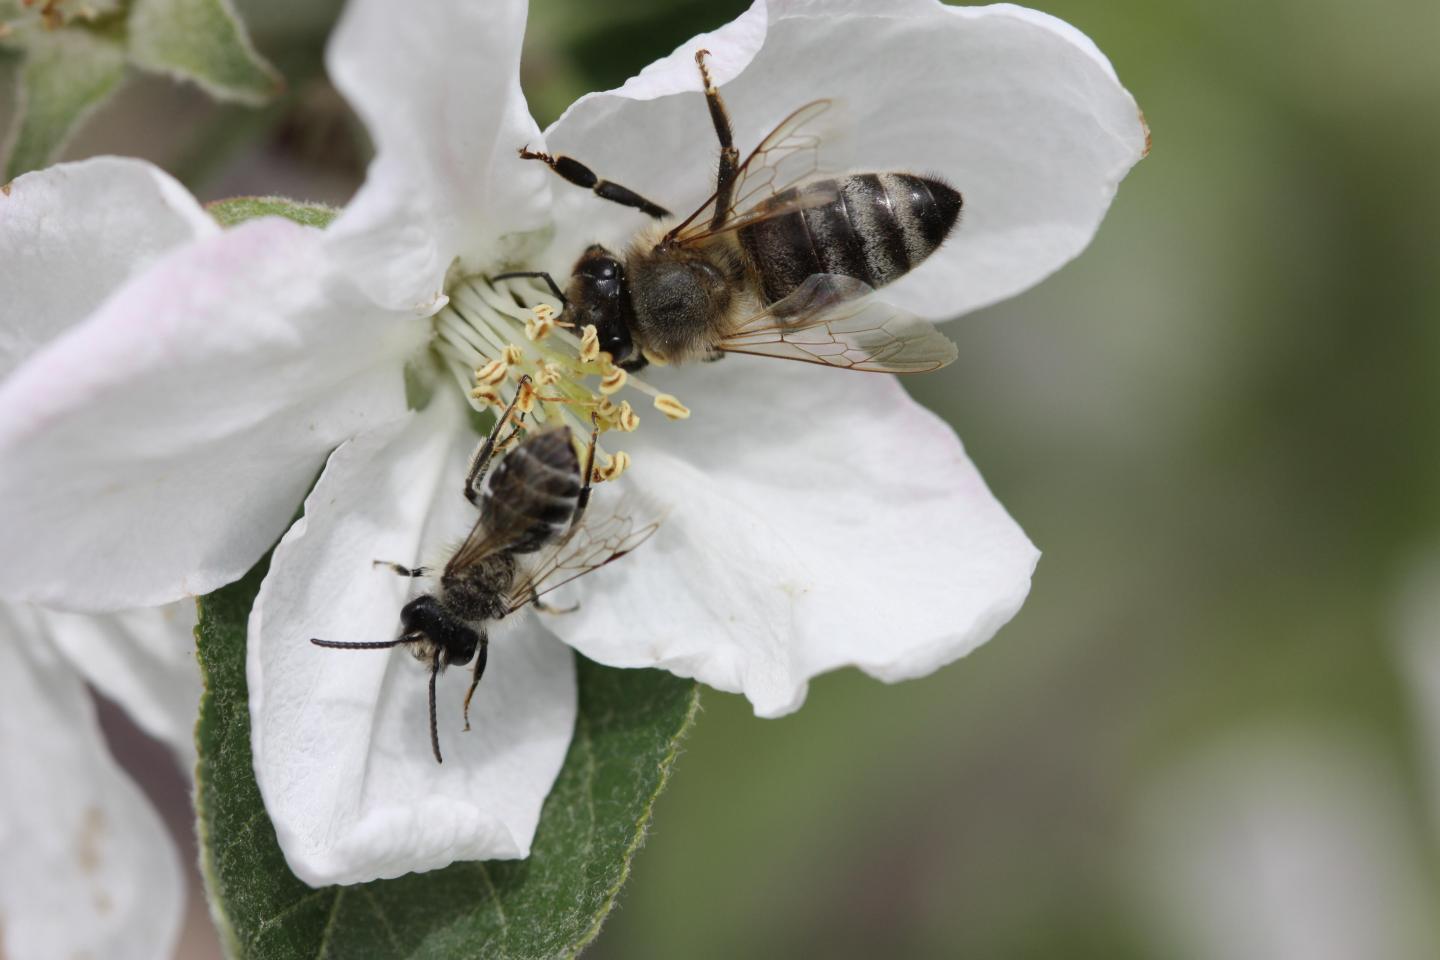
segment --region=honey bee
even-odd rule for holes
[[[529,434],[501,460],[487,486],[484,481],[494,455],[522,430],[523,412],[504,441],[497,438],[514,416],[520,394],[529,384],[523,377],[517,395],[472,458],[463,493],[480,510],[476,524],[438,575],[437,589],[411,599],[401,610],[399,635],[393,640],[374,642],[340,642],[311,638],[312,645],[340,649],[380,649],[403,645],[429,667],[429,722],[432,750],[437,763],[442,762],[436,714],[436,681],[448,666],[475,662],[463,706],[465,730],[469,731],[468,708],[488,662],[488,625],[530,605],[547,612],[561,612],[542,603],[543,594],[626,555],[654,532],[659,523],[638,527],[618,513],[593,525],[583,525],[591,490],[596,431],[592,431],[583,469],[569,427],[557,427]],[[377,560],[373,563],[410,579],[434,576],[430,569]],[[523,557],[549,549],[535,565],[523,567]]]
[[[956,359],[957,348],[928,322],[868,296],[876,289],[899,279],[930,256],[951,233],[961,216],[962,194],[937,177],[898,172],[859,173],[818,179],[818,124],[837,107],[829,100],[812,101],[791,113],[740,163],[724,101],[710,79],[703,49],[695,57],[721,150],[716,190],[701,207],[677,224],[666,209],[629,189],[601,178],[576,159],[521,149],[521,158],[543,161],[561,177],[607,200],[643,211],[659,222],[631,241],[622,258],[596,243],[579,258],[564,292],[548,274],[535,272],[500,274],[545,278],[575,327],[595,326],[599,344],[619,367],[634,371],[651,362],[668,364],[718,359],[726,353],[758,354],[864,371],[915,372],[934,370]]]

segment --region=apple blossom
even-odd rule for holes
[[[142,960],[169,955],[179,934],[185,887],[178,853],[156,811],[109,753],[86,682],[126,709],[140,727],[167,744],[184,767],[193,769],[195,750],[192,730],[201,687],[193,648],[194,603],[99,617],[56,613],[20,604],[0,604],[0,752],[7,764],[0,786],[0,914],[0,952],[15,957],[87,955]]]
[[[1107,61],[1081,33],[1050,17],[1014,6],[951,8],[933,1],[761,0],[735,22],[689,42],[615,91],[583,97],[543,135],[529,117],[517,80],[524,5],[455,3],[396,13],[381,0],[351,0],[328,50],[330,74],[370,129],[377,153],[363,188],[326,232],[265,220],[188,242],[127,283],[0,385],[0,455],[27,468],[0,467],[0,509],[36,539],[67,523],[110,555],[141,537],[141,558],[120,576],[104,576],[70,540],[23,564],[0,558],[0,594],[111,607],[199,593],[239,576],[280,533],[327,450],[335,450],[275,555],[250,619],[248,667],[256,775],[290,867],[308,883],[360,881],[475,858],[524,856],[575,722],[573,663],[556,637],[604,664],[662,667],[747,696],[765,717],[798,709],[811,676],[849,664],[887,681],[923,675],[981,645],[1022,605],[1038,553],[989,492],[951,430],[908,398],[894,379],[734,357],[721,363],[620,377],[587,337],[552,328],[542,285],[486,278],[517,269],[564,275],[580,249],[597,240],[618,248],[644,221],[516,157],[523,145],[566,153],[680,212],[700,205],[712,188],[715,143],[693,61],[704,46],[745,146],[797,105],[820,97],[842,98],[856,120],[855,169],[937,169],[965,193],[967,215],[955,236],[919,269],[887,289],[886,300],[936,321],[1003,299],[1037,282],[1087,245],[1123,176],[1145,151],[1145,126]],[[468,735],[457,730],[461,683],[441,684],[443,767],[430,758],[421,672],[407,657],[321,651],[308,638],[354,642],[390,639],[408,587],[370,561],[421,562],[474,522],[459,493],[464,460],[475,443],[461,392],[480,405],[505,398],[523,373],[542,384],[533,419],[577,423],[593,408],[626,445],[612,448],[607,474],[637,507],[666,517],[646,547],[576,584],[579,613],[542,622],[528,613],[498,630]],[[403,370],[420,386],[406,410]],[[89,574],[94,588],[77,601],[73,585]],[[592,510],[617,498],[602,486]]]

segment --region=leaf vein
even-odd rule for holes
[[[302,906],[314,899],[327,894],[328,890],[322,889],[311,891],[282,908],[271,916],[260,920],[254,932],[248,939],[246,945],[246,953],[271,929],[282,922]]]
[[[329,949],[345,888],[338,886],[335,890],[335,899],[325,926],[321,936],[316,956],[318,960],[323,960],[328,955]]]
[[[473,861],[474,865],[478,868],[489,892],[490,900],[493,904],[499,922],[502,941],[508,944],[509,938],[508,918],[500,901],[499,892],[484,861]]]
[[[367,886],[363,886],[358,889],[364,894],[374,913],[382,925],[391,944],[394,948],[397,956],[403,956],[405,952],[392,925],[379,900]]]

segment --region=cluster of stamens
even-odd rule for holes
[[[687,419],[690,412],[675,396],[662,392],[614,364],[611,355],[600,348],[596,328],[588,325],[577,331],[563,317],[549,290],[527,277],[492,281],[476,277],[463,280],[449,290],[450,302],[435,316],[436,347],[476,410],[500,409],[512,402],[536,426],[568,425],[578,438],[588,438],[593,426],[603,432],[632,433],[641,421],[630,401],[616,396],[629,389],[649,397],[654,408],[669,419]],[[623,451],[610,452],[597,443],[593,482],[615,479],[629,467],[631,457]]]

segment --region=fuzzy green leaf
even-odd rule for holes
[[[303,225],[323,228],[332,221],[339,211],[324,204],[299,202],[276,196],[242,196],[215,201],[207,204],[206,209],[221,226],[227,227],[252,219],[273,215],[285,217]]]
[[[258,54],[228,0],[134,0],[127,23],[131,59],[137,66],[194,82],[214,98],[255,105],[265,102],[283,90],[284,83],[277,70]]]
[[[5,181],[50,163],[82,121],[117,89],[124,76],[126,65],[123,44],[109,36],[79,28],[50,31],[35,29],[27,33],[19,69],[14,118],[7,142],[9,148],[5,168]]]
[[[263,807],[252,769],[245,664],[245,623],[267,565],[263,562],[243,580],[199,600],[198,652],[206,686],[197,733],[200,758],[197,775],[202,860],[214,912],[232,957],[259,960],[334,958],[541,958],[573,956],[596,935],[623,882],[685,734],[699,706],[696,684],[658,671],[610,669],[579,658],[580,715],[566,763],[543,810],[531,857],[524,861],[461,862],[439,871],[347,887],[309,888],[288,871]]]

